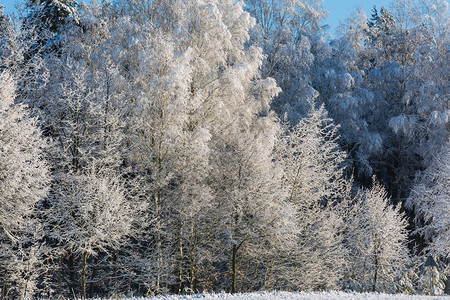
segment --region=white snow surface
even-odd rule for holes
[[[397,294],[393,295],[389,294],[371,293],[339,292],[341,291],[330,291],[328,292],[313,293],[301,292],[266,292],[227,294],[228,293],[208,294],[199,294],[186,296],[170,295],[147,298],[128,298],[128,300],[187,300],[202,299],[209,300],[213,299],[230,300],[357,300],[361,299],[372,300],[379,300],[383,299],[394,300],[442,300],[446,299],[450,300],[450,296],[434,296],[412,295],[405,295]]]

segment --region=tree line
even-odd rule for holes
[[[372,17],[359,10],[341,26],[339,36],[331,40],[323,23],[326,13],[320,0],[245,0],[131,0],[85,4],[67,0],[29,0],[17,16],[0,13],[0,293],[3,298],[55,297],[76,298],[216,292],[246,292],[264,290],[345,290],[438,295],[444,293],[450,249],[449,41],[448,2],[443,0],[395,1],[390,9],[374,7]]]

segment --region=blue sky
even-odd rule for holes
[[[324,22],[330,26],[330,34],[334,35],[334,32],[341,22],[345,21],[346,18],[359,7],[363,6],[368,16],[370,16],[372,11],[373,5],[376,5],[377,9],[381,7],[389,8],[390,6],[391,0],[324,0],[323,3],[324,8],[328,11],[328,19]]]
[[[376,5],[378,9],[382,6],[388,8],[389,6],[390,0],[324,0],[324,5],[325,9],[329,11],[328,17],[325,23],[330,25],[330,34],[334,35],[334,32],[338,25],[343,21],[354,11],[360,6],[363,6],[366,10],[367,14],[370,15],[373,5]],[[10,12],[14,11],[14,5],[17,0],[0,0],[0,4],[6,6],[6,11]]]
[[[17,1],[13,0],[0,0],[0,4],[4,6],[6,6],[6,12],[12,12],[14,9],[14,3]]]

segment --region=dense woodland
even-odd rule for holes
[[[86,4],[67,0],[27,0],[17,15],[0,14],[0,298],[53,297],[104,297],[174,293],[217,292],[345,290],[438,295],[444,293],[446,276],[450,275],[450,84],[449,3],[444,0],[396,0],[387,8],[374,7],[370,17],[358,10],[341,26],[339,35],[332,40],[323,24],[326,14],[320,0],[127,0]]]

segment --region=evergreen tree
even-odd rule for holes
[[[77,4],[74,0],[28,0],[25,4],[25,8],[29,10],[29,14],[26,18],[34,23],[33,24],[39,27],[46,28],[52,32],[56,32],[65,24],[74,16],[76,11],[75,8]]]
[[[426,260],[422,267],[421,273],[417,281],[418,285],[418,290],[422,293],[426,295],[438,296],[444,294],[446,276],[439,273],[438,266],[433,257],[434,256],[429,255]]]

